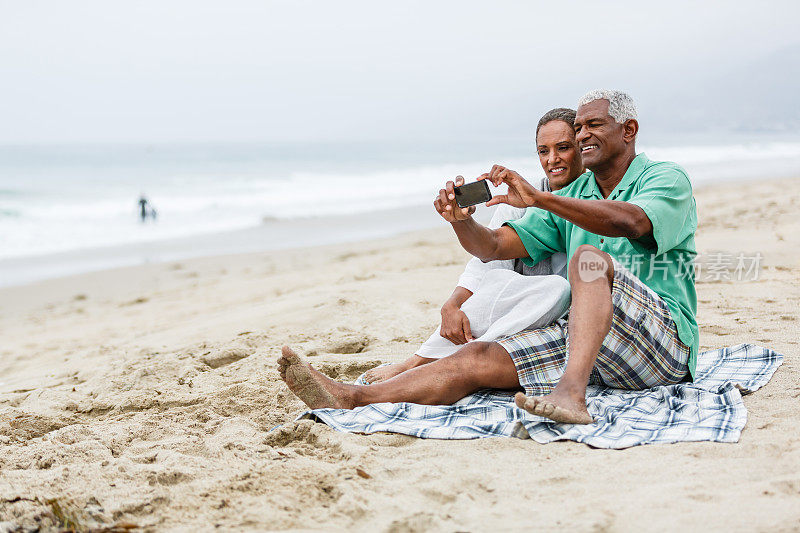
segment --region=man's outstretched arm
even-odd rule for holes
[[[468,220],[450,222],[462,246],[466,251],[485,262],[496,260],[514,259],[528,256],[528,253],[517,233],[511,228],[506,226],[493,230],[483,226],[470,217]]]
[[[653,230],[652,223],[642,208],[629,202],[609,200],[584,200],[562,196],[537,190],[516,172],[495,164],[490,172],[482,175],[478,179],[489,179],[496,187],[505,182],[509,188],[507,195],[498,195],[487,202],[487,206],[504,203],[518,207],[537,207],[550,212],[594,234],[612,237],[624,237],[630,239],[638,239],[651,234]]]
[[[490,229],[476,222],[471,216],[474,211],[474,207],[462,208],[457,205],[453,188],[464,183],[463,177],[458,176],[455,182],[448,181],[445,189],[441,189],[438,196],[434,202],[434,206],[441,216],[451,224],[463,248],[469,253],[485,262],[495,260],[511,259],[529,256],[520,238],[514,230],[505,226],[495,230]]]

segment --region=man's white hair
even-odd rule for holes
[[[616,122],[621,124],[631,119],[638,120],[638,115],[636,106],[631,96],[624,92],[614,90],[600,89],[590,91],[578,100],[578,107],[579,107],[594,101],[604,99],[609,102],[608,113]]]

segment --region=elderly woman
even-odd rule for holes
[[[442,321],[438,330],[411,357],[400,363],[377,367],[366,372],[363,379],[368,383],[375,383],[389,379],[407,370],[452,354],[462,345],[477,338],[486,341],[533,326],[545,326],[566,314],[569,304],[569,285],[565,282],[567,259],[565,253],[556,253],[531,267],[526,266],[519,260],[507,260],[484,263],[474,257],[469,261],[452,294],[441,309]],[[541,182],[541,189],[545,191],[558,190],[573,182],[584,170],[574,133],[575,111],[567,108],[556,108],[546,113],[538,123],[536,131],[537,152],[545,175]],[[521,218],[527,210],[500,203],[488,227],[496,229],[508,221]],[[530,276],[542,276],[534,280],[524,280],[514,273]]]

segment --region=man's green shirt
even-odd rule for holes
[[[637,240],[601,236],[590,232],[543,209],[529,209],[524,218],[506,223],[519,235],[529,255],[522,260],[529,266],[556,252],[565,252],[570,258],[579,246],[586,243],[608,253],[635,275],[665,301],[676,324],[679,338],[690,348],[689,369],[694,377],[699,343],[698,327],[695,316],[697,303],[695,287],[693,262],[696,255],[694,236],[697,226],[696,206],[690,181],[684,169],[675,163],[650,161],[644,154],[639,154],[633,161],[620,182],[606,199],[629,202],[642,208],[651,221],[653,228],[652,235]],[[587,200],[603,198],[593,173],[588,171],[566,187],[552,194]]]

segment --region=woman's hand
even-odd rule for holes
[[[456,176],[455,183],[452,181],[448,181],[445,188],[440,190],[438,195],[434,201],[434,206],[438,213],[447,221],[452,223],[469,219],[475,211],[475,207],[462,208],[457,205],[455,198],[454,187],[459,186],[464,184],[464,178],[461,176]]]
[[[465,313],[458,307],[445,304],[441,309],[442,321],[440,331],[440,335],[450,341],[457,345],[461,345],[473,340],[469,320]]]
[[[478,178],[479,180],[488,179],[494,186],[498,186],[504,183],[508,185],[508,193],[504,195],[496,195],[485,205],[490,206],[503,203],[520,208],[525,208],[535,206],[541,193],[516,172],[499,165],[493,165],[492,169]]]

